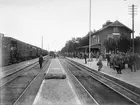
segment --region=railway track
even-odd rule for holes
[[[25,71],[32,68],[33,67],[38,64],[38,59],[36,59],[32,61],[30,59],[30,62],[27,61],[28,63],[21,65],[11,69],[3,71],[2,73],[1,71],[0,82],[0,89],[2,87],[9,82],[14,79],[21,73],[22,73],[24,69]],[[47,59],[47,57],[47,56],[43,58],[46,59]]]
[[[37,78],[41,75],[38,75],[44,71],[45,70],[43,70],[50,61],[50,60],[47,59],[43,64],[44,67],[41,71],[38,64],[37,63],[37,62],[23,69],[16,72],[11,73],[13,74],[6,75],[3,79],[2,77],[3,81],[1,79],[1,85],[0,90],[2,95],[0,97],[0,101],[1,105],[20,105],[19,100],[23,97],[26,92],[27,90],[28,92],[28,88],[31,87],[35,80],[38,81],[36,78]],[[40,85],[39,83],[43,82],[39,78],[40,82],[35,82],[39,84],[39,85],[35,87],[38,87],[38,89]],[[37,93],[37,90],[36,91]],[[25,97],[24,98],[25,100]]]
[[[0,79],[0,88],[1,88],[7,84],[14,79],[15,79],[24,72],[32,68],[37,65],[37,62],[34,63],[29,65],[22,68],[15,70],[10,71],[12,72],[8,72],[8,73],[3,75]]]
[[[113,81],[117,83],[122,85],[124,87],[128,87],[126,88],[135,94],[138,94],[136,95],[140,96],[140,88],[137,87],[123,81],[122,81],[110,76],[103,73],[100,73],[101,76],[108,78],[108,79]],[[90,72],[96,73],[99,74],[99,72],[90,68],[76,62],[68,59],[66,60],[73,62],[78,65],[86,69]]]
[[[0,70],[1,70],[0,79],[5,78],[5,77],[17,72],[30,66],[31,65],[32,65],[38,62],[38,58],[35,59],[26,61],[25,61],[18,64],[14,64],[10,66],[5,68],[6,67],[1,67]],[[44,59],[48,58],[48,56],[45,56]],[[2,75],[3,74],[5,75]]]
[[[79,63],[64,59],[62,61],[62,59],[60,60],[64,67],[64,68],[68,69],[71,73],[79,82],[93,98],[94,99],[95,99],[97,105],[131,105],[139,105],[140,103],[140,97],[138,93],[135,92],[139,92],[139,89],[138,89],[134,91],[131,90],[132,87],[130,87],[127,85],[121,85],[123,84],[122,80],[121,82],[117,82],[114,80],[108,77],[101,73],[84,66],[80,64]]]

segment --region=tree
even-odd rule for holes
[[[122,35],[121,37],[120,35],[120,38],[117,42],[118,46],[118,50],[121,52],[128,52],[126,51],[130,50],[131,44],[131,40],[127,39],[128,38]]]
[[[115,50],[117,47],[117,41],[116,40],[112,38],[109,38],[105,40],[103,44],[105,47],[108,53],[110,51],[115,51]]]
[[[63,47],[61,51],[62,53],[69,52],[74,52],[79,45],[79,43],[81,39],[82,38],[72,38],[72,39],[66,42],[64,47]]]
[[[112,38],[109,38],[104,41],[104,45],[107,51],[110,51],[115,50],[113,51],[117,50],[121,52],[126,52],[130,50],[131,44],[131,40],[128,39],[125,35],[121,35],[120,38],[116,39]]]
[[[79,43],[79,46],[85,46],[89,44],[89,37],[87,36],[83,37],[82,37]]]
[[[135,52],[140,54],[140,37],[136,37],[134,40],[134,46]]]

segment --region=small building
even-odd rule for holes
[[[91,34],[91,51],[95,52],[94,53],[98,52],[102,52],[105,53],[106,51],[106,50],[103,44],[106,39],[110,37],[114,38],[116,39],[121,37],[119,36],[123,36],[122,35],[129,39],[131,39],[131,34],[133,31],[129,28],[117,20],[114,22],[107,21],[102,27],[102,28],[96,31]]]

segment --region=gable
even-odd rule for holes
[[[114,22],[113,22],[110,24],[98,30],[91,35],[93,35],[97,34],[97,33],[102,31],[110,27],[122,27],[126,28],[131,34],[133,32],[130,28],[123,24],[117,20]]]

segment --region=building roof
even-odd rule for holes
[[[88,45],[84,46],[77,47],[77,49],[88,48],[90,46]]]
[[[111,23],[108,25],[103,27],[92,34],[93,35],[94,35],[99,32],[100,32],[109,27],[114,27],[115,26],[119,27],[123,27],[127,28],[130,32],[133,32],[130,28],[123,24],[117,20],[116,21]]]
[[[91,48],[100,48],[100,44],[101,46],[100,42],[99,44],[91,45]],[[85,45],[87,46],[82,46],[76,48],[79,49],[89,48],[89,45]]]

